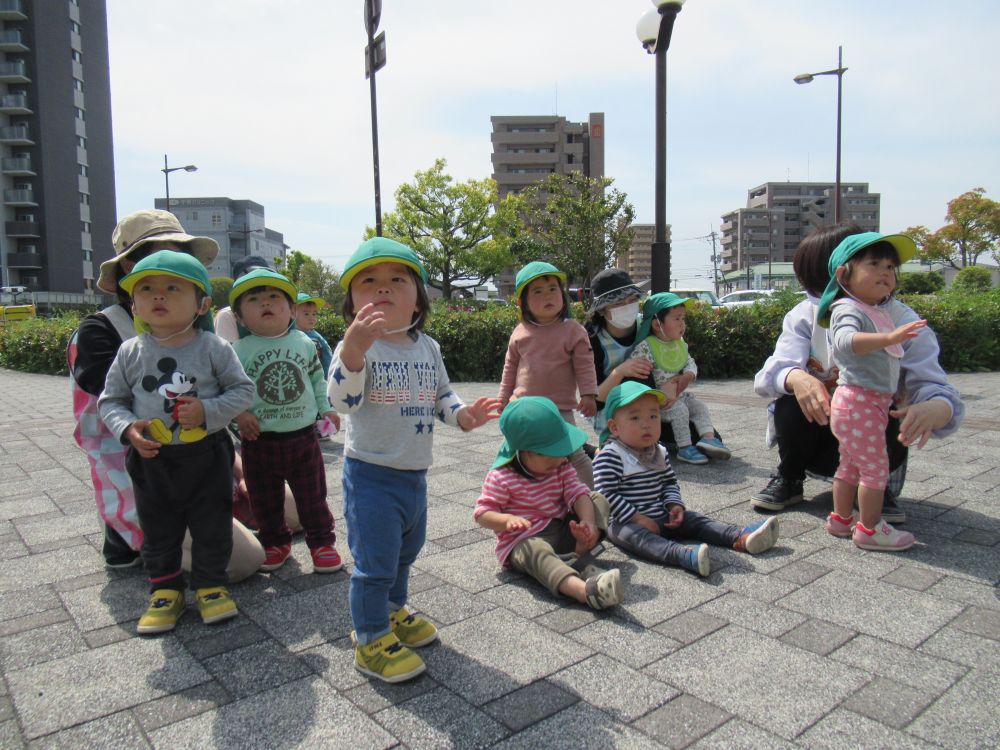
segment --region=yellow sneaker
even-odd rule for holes
[[[147,431],[151,439],[164,445],[169,445],[172,441],[172,432],[161,419],[152,419],[147,427]]]
[[[226,587],[209,587],[196,589],[196,604],[205,624],[211,624],[232,618],[238,614],[238,610]]]
[[[391,632],[366,645],[355,645],[355,669],[367,675],[391,683],[396,683],[411,679],[425,671],[426,665],[418,655],[401,644],[396,636]]]
[[[409,613],[404,606],[390,614],[390,622],[393,633],[404,646],[411,648],[424,646],[438,639],[438,632],[436,627],[426,619]]]
[[[174,628],[185,607],[185,601],[184,592],[172,589],[160,589],[154,591],[151,597],[149,606],[138,622],[136,631],[140,634],[153,634],[166,632]]]

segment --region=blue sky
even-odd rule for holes
[[[894,232],[915,224],[940,227],[950,198],[980,185],[995,199],[1000,191],[1000,100],[995,93],[1000,54],[995,41],[1000,5],[986,0],[807,3],[789,0],[688,0],[677,20],[668,59],[668,222],[673,226],[675,286],[709,287],[711,243],[698,238],[719,227],[720,214],[745,205],[747,189],[766,181],[834,179],[836,79],[830,75],[797,87],[794,74],[836,68],[838,44],[844,47],[842,180],[867,182],[882,195],[882,230]],[[108,0],[118,214],[146,207],[163,194],[162,154],[174,164],[197,164],[199,172],[172,174],[171,197],[221,195],[263,203],[269,227],[284,232],[287,244],[340,269],[374,219],[369,92],[363,72],[362,0]],[[635,22],[652,5],[646,0],[509,0],[499,3],[446,0],[384,0],[381,28],[386,33],[388,64],[377,76],[383,210],[391,210],[395,188],[443,156],[456,180],[490,176],[490,115],[559,114],[577,122],[600,110],[606,117],[606,171],[636,207],[637,221],[653,223],[654,66],[635,38]]]

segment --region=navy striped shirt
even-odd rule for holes
[[[595,489],[608,500],[613,518],[619,523],[626,524],[637,512],[659,522],[668,517],[667,505],[672,504],[684,505],[675,473],[671,466],[665,448],[657,445],[658,453],[662,455],[662,470],[653,470],[639,463],[638,459],[625,447],[611,439],[594,458],[593,467]]]

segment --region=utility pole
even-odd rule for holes
[[[773,252],[772,219],[772,212],[769,208],[767,213],[768,219],[768,275],[767,288],[772,289],[772,260]]]
[[[746,284],[745,289],[751,289],[751,262],[752,258],[750,252],[750,230],[748,227],[745,237],[746,272]]]
[[[708,235],[712,242],[712,252],[713,272],[714,290],[717,297],[719,294],[719,282],[717,262],[718,258],[716,252],[716,239],[717,235],[714,229]]]

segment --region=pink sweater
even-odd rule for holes
[[[597,379],[592,350],[585,329],[574,320],[566,319],[543,327],[522,321],[512,332],[507,351],[498,398],[506,402],[513,396],[544,396],[552,400],[560,410],[567,411],[577,407],[577,389],[581,396],[597,394]]]
[[[590,495],[590,489],[580,481],[572,464],[565,463],[557,470],[539,480],[528,479],[508,465],[490,471],[487,475],[480,495],[474,509],[474,518],[478,519],[484,512],[491,511],[520,516],[532,523],[529,529],[510,532],[497,532],[496,555],[503,566],[510,567],[506,560],[514,546],[522,540],[538,534],[555,518],[564,518],[580,495]]]

